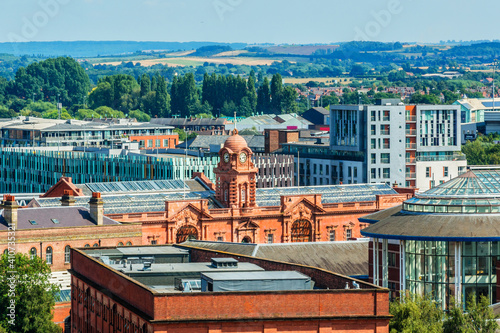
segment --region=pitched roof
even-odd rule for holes
[[[58,228],[85,226],[96,226],[95,222],[91,218],[89,210],[83,207],[72,206],[68,207],[58,206],[59,207],[35,208],[24,208],[18,210],[18,230],[25,229]],[[8,230],[8,225],[2,214],[0,217],[0,230]],[[107,217],[103,217],[103,225],[114,225],[120,223]],[[29,221],[35,221],[34,223]]]
[[[368,275],[368,249],[369,239],[352,241],[318,242],[294,243],[270,244],[253,244],[233,243],[202,241],[189,241],[182,244],[214,250],[256,257],[273,260],[322,268],[337,273],[349,276],[353,276]]]

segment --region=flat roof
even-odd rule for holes
[[[206,277],[214,281],[235,281],[268,280],[298,280],[311,279],[310,277],[296,271],[264,271],[260,272],[218,272],[202,273],[202,277]]]
[[[159,255],[172,254],[189,254],[189,251],[185,249],[174,247],[152,246],[121,246],[123,247],[107,248],[99,248],[95,249],[91,248],[85,248],[84,251],[88,254],[92,256],[98,255],[103,256],[110,256],[114,255],[131,256]]]
[[[241,271],[245,272],[252,271],[264,271],[264,269],[257,265],[246,262],[239,262],[237,266],[232,267],[216,268],[209,262],[192,262],[188,263],[152,263],[150,269],[146,270],[143,270],[145,264],[132,264],[132,270],[130,270],[130,263],[123,267],[123,264],[109,264],[109,266],[116,270],[123,272],[125,274],[133,274],[137,277],[137,274],[144,275],[155,273],[171,273],[175,274],[184,273],[191,273],[215,271]]]

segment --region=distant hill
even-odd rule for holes
[[[192,50],[207,46],[227,46],[233,49],[243,49],[248,44],[240,43],[193,42],[145,42],[123,41],[78,41],[70,42],[56,41],[54,42],[36,42],[10,43],[0,43],[0,53],[12,54],[17,56],[26,55],[60,56],[83,57],[91,57],[115,55],[127,54],[144,51],[165,51]]]

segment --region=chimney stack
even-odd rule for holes
[[[68,190],[64,190],[64,193],[60,201],[61,201],[62,206],[74,206],[76,201],[74,198],[73,194],[72,196],[72,191]]]
[[[3,210],[3,216],[6,221],[9,224],[7,225],[13,229],[11,230],[15,230],[17,229],[18,219],[18,206],[14,196],[10,195],[4,195],[3,198],[2,206]]]
[[[94,222],[98,225],[103,225],[103,215],[104,211],[103,206],[103,201],[101,198],[101,193],[99,192],[92,192],[92,197],[89,202],[90,210],[90,215]]]

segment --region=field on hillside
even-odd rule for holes
[[[131,61],[135,64],[139,62],[143,66],[149,67],[158,64],[166,64],[171,67],[196,66],[202,66],[205,62],[219,64],[246,65],[252,66],[263,65],[270,65],[274,62],[279,60],[261,58],[241,57],[172,57],[170,58],[147,59],[138,61]],[[114,66],[118,65],[123,61],[109,61],[107,62],[100,62],[96,64],[114,65]],[[122,60],[128,63],[129,60]]]
[[[316,51],[321,49],[324,50],[334,50],[340,46],[338,45],[282,45],[278,46],[264,46],[261,48],[268,50],[269,52],[281,54],[310,55]]]

